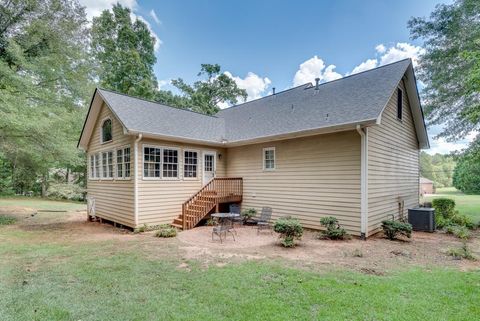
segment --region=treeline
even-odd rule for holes
[[[431,180],[435,182],[435,187],[449,187],[453,186],[453,179],[454,171],[456,164],[455,157],[452,155],[444,155],[440,154],[430,155],[426,152],[422,151],[420,155],[420,175]]]
[[[238,88],[234,80],[222,73],[219,64],[202,64],[198,81],[191,85],[179,78],[171,83],[179,89],[179,94],[159,90],[153,67],[156,62],[154,49],[155,39],[144,22],[138,19],[132,20],[130,10],[118,4],[103,12],[91,22],[87,21],[85,10],[76,0],[10,0],[0,2],[0,194],[21,194],[30,193],[72,198],[82,198],[82,188],[85,184],[85,155],[76,146],[93,89],[97,86],[179,107],[211,114],[217,112],[219,103],[235,104],[237,100],[246,98],[246,91]]]

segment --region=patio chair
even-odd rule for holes
[[[270,207],[263,207],[261,213],[260,217],[257,221],[257,234],[261,231],[259,230],[267,229],[271,229],[271,225],[270,222],[272,214],[272,208]]]
[[[229,212],[231,213],[240,214],[240,216],[232,218],[232,222],[235,223],[239,223],[243,224],[243,217],[241,216],[241,212],[240,205],[236,204],[230,204],[229,208]]]
[[[230,233],[235,241],[235,236],[233,232],[231,231],[232,227],[231,226],[231,222],[224,222],[221,224],[213,227],[212,234],[212,240],[214,240],[214,235],[218,235],[220,239],[220,242],[223,243],[222,236],[222,234],[226,240],[227,234],[228,233]]]

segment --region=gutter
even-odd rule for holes
[[[368,127],[362,128],[357,124],[356,129],[359,134],[361,138],[361,238],[365,240],[368,236]]]
[[[138,142],[140,142],[143,136],[141,132],[135,140],[134,145],[134,222],[136,228],[138,225],[138,171]]]

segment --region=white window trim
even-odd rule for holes
[[[142,176],[142,180],[150,180],[157,181],[161,180],[166,181],[177,181],[181,180],[181,172],[183,172],[183,162],[181,162],[182,157],[180,156],[183,154],[182,149],[178,147],[166,146],[150,144],[142,144],[142,151],[141,155],[142,159],[142,170],[141,168]],[[145,160],[144,155],[144,151],[145,147],[150,148],[155,148],[160,149],[160,177],[145,177],[144,172]],[[163,163],[164,149],[175,150],[177,151],[177,177],[163,177]]]
[[[113,121],[111,117],[109,116],[104,118],[103,118],[101,122],[99,123],[101,124],[99,129],[100,133],[100,144],[102,145],[107,144],[113,142]],[[103,125],[106,120],[110,120],[111,121],[112,131],[112,139],[107,141],[103,141]]]
[[[262,167],[263,167],[263,171],[268,171],[266,172],[275,171],[276,169],[276,154],[275,147],[265,147],[267,148],[263,148],[262,152],[263,156],[262,158],[263,162]],[[274,167],[272,168],[266,168],[266,159],[265,155],[267,151],[273,151],[273,153],[274,159],[273,157],[274,163]]]
[[[200,159],[202,154],[199,150],[188,148],[182,150],[182,157],[183,163],[182,161],[182,166],[181,171],[182,169],[182,174],[183,180],[194,181],[198,181],[200,178]],[[197,176],[195,177],[185,177],[184,173],[185,161],[185,152],[196,152],[197,154]]]
[[[90,170],[89,175],[89,180],[96,181],[100,180],[101,178],[101,152],[97,152],[99,151],[89,154],[89,158],[88,158]],[[96,166],[96,159],[98,155],[99,161],[99,175],[98,177],[94,176],[96,175],[95,164]],[[94,158],[94,162],[93,167],[91,166],[90,159],[91,156],[95,157]]]
[[[165,146],[161,148],[161,175],[160,175],[162,180],[167,180],[174,181],[181,180],[181,171],[183,171],[183,164],[181,161],[182,157],[181,156],[183,153],[181,149],[176,147],[171,147]],[[177,177],[163,177],[163,172],[164,158],[163,160],[164,155],[164,151],[165,149],[169,150],[173,150],[177,151]]]
[[[110,181],[114,180],[115,174],[115,170],[116,170],[115,166],[115,162],[114,158],[115,152],[114,150],[104,150],[106,151],[102,151],[98,152],[100,157],[100,180],[109,181]],[[104,177],[103,174],[103,153],[110,153],[108,152],[112,152],[112,177]],[[107,164],[107,172],[108,170],[108,162]]]
[[[132,174],[132,158],[133,160],[132,152],[132,148],[130,144],[126,145],[125,145],[115,148],[114,155],[115,153],[114,169],[115,173],[114,174],[115,179],[123,181],[126,180],[126,181],[131,180]],[[117,152],[118,150],[122,150],[122,157],[124,157],[124,151],[126,148],[130,148],[130,176],[128,177],[118,177],[117,164]],[[123,173],[125,172],[125,168],[124,167],[122,171]],[[125,164],[124,161],[123,164]]]

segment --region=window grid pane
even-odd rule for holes
[[[164,149],[163,152],[163,174],[162,172],[163,177],[178,177],[178,151],[176,150],[168,149]]]
[[[268,150],[264,150],[264,165],[265,169],[274,169],[275,167],[275,151],[272,149],[266,149]]]
[[[130,148],[128,147],[124,149],[124,177],[126,178],[130,177]]]
[[[191,178],[196,178],[197,176],[197,168],[198,156],[197,152],[187,151],[185,151],[184,156],[184,177]]]
[[[94,155],[95,161],[95,166],[94,170],[95,174],[95,178],[100,178],[100,154],[98,153]]]
[[[144,150],[144,177],[160,177],[160,169],[161,151],[159,148],[145,147]]]
[[[124,150],[121,149],[117,150],[117,177],[120,178],[124,177],[123,174],[123,151]]]

